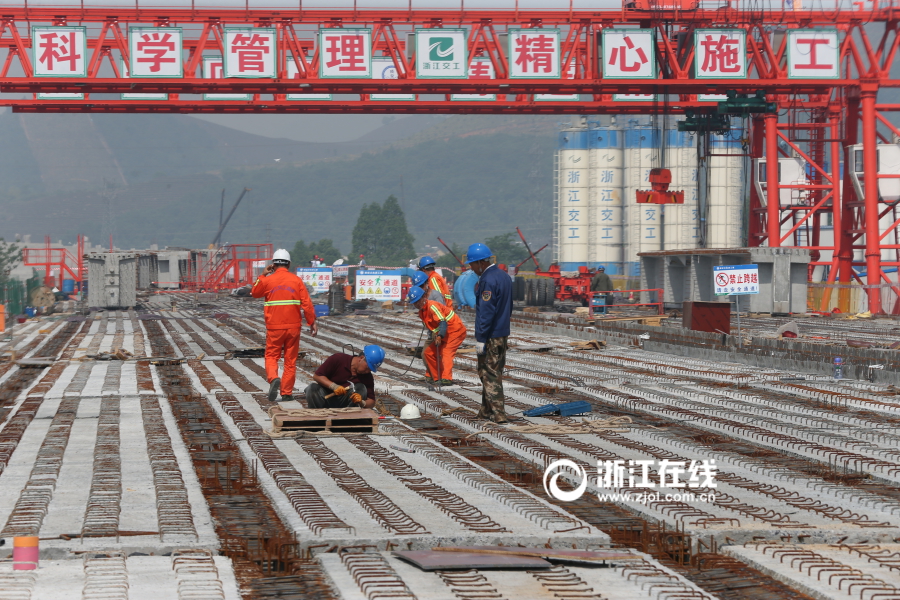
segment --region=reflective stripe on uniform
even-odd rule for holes
[[[299,300],[280,300],[276,301],[267,301],[263,304],[266,306],[291,305],[299,305],[303,303]]]
[[[449,314],[445,317],[436,306],[432,305],[429,307],[441,321],[448,321],[452,319],[455,315],[455,311],[451,310]]]

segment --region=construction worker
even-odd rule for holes
[[[502,376],[510,331],[510,320],[513,307],[512,282],[508,275],[491,262],[492,253],[486,245],[476,242],[468,248],[466,261],[480,278],[475,288],[475,332],[478,367],[478,374],[482,382],[482,407],[478,414],[478,418],[487,419],[499,424],[508,423],[505,411],[505,401],[502,383]]]
[[[428,299],[444,304],[445,299],[443,294],[429,284],[429,278],[427,274],[422,271],[416,271],[411,278],[412,285],[411,289],[416,288],[422,288],[426,293]]]
[[[343,408],[355,405],[361,408],[372,408],[376,402],[373,373],[377,372],[385,357],[385,351],[378,345],[367,345],[359,355],[340,353],[332,355],[319,366],[314,373],[313,382],[308,385],[305,391],[308,408]]]
[[[425,256],[420,259],[418,264],[419,270],[427,274],[429,286],[440,293],[444,298],[443,302],[447,307],[452,308],[453,304],[448,284],[444,278],[435,270],[435,260],[430,256]]]
[[[612,295],[611,293],[614,289],[613,283],[610,277],[605,272],[605,267],[601,265],[597,269],[596,273],[591,280],[590,292],[605,292],[593,297],[599,301],[594,306],[603,306],[597,311],[601,314],[606,314],[608,305],[612,304]]]
[[[425,349],[423,353],[428,370],[426,380],[430,374],[432,380],[443,386],[453,385],[452,374],[453,363],[457,350],[464,340],[466,335],[466,329],[461,319],[453,310],[442,303],[431,300],[425,297],[425,291],[419,287],[412,287],[408,293],[407,300],[419,310],[419,317],[433,336],[432,342]]]
[[[280,402],[293,400],[292,393],[295,380],[296,366],[304,312],[312,336],[316,336],[318,331],[313,306],[305,285],[299,277],[290,271],[290,256],[287,250],[279,249],[273,255],[272,264],[268,265],[251,289],[251,296],[258,298],[265,297],[266,348],[265,353],[266,378],[270,385],[268,396],[269,402],[275,402],[280,390],[281,396]],[[284,356],[284,365],[282,377],[278,377],[278,360]]]

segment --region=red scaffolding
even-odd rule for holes
[[[272,244],[229,244],[207,253],[196,253],[192,261],[195,265],[184,281],[184,290],[211,292],[234,289],[245,285],[252,284],[274,252]]]
[[[764,198],[750,185],[748,245],[808,247],[813,255],[812,267],[827,269],[826,283],[840,284],[838,307],[847,310],[851,282],[863,283],[871,312],[900,311],[900,303],[883,307],[882,292],[887,289],[900,299],[900,285],[888,273],[900,265],[894,206],[879,195],[879,182],[898,175],[878,172],[878,147],[900,132],[886,115],[900,106],[878,102],[878,90],[900,86],[893,74],[900,41],[897,1],[817,2],[809,8],[733,1],[690,4],[690,10],[586,9],[520,9],[517,2],[504,9],[360,8],[355,3],[342,8],[269,9],[181,6],[145,9],[139,0],[128,6],[36,6],[23,2],[5,7],[0,18],[0,56],[7,51],[0,72],[0,93],[36,94],[29,99],[0,98],[16,112],[66,112],[383,113],[682,114],[686,109],[713,114],[716,104],[701,100],[703,94],[764,92],[780,113],[746,117],[746,146],[753,158],[801,157],[810,167],[805,181],[780,184],[776,168],[767,169]],[[445,27],[465,31],[467,56],[491,63],[492,78],[426,78],[408,41],[411,32]],[[203,70],[204,57],[227,55],[227,26],[253,27],[273,32],[276,65],[273,77],[208,78]],[[184,32],[181,75],[168,78],[127,77],[120,67],[129,60],[133,26],[161,28],[180,26]],[[321,31],[368,30],[369,55],[391,61],[396,79],[322,76]],[[84,71],[77,76],[43,76],[35,70],[31,25],[85,28]],[[693,37],[701,29],[742,32],[745,73],[738,78],[698,77],[700,51]],[[602,43],[605,34],[639,30],[653,32],[649,55],[656,67],[649,78],[609,76]],[[514,68],[521,57],[511,43],[513,32],[523,30],[558,32],[559,75],[549,78],[517,77]],[[792,75],[791,32],[834,32],[837,71],[833,78]],[[210,271],[212,279],[200,277],[191,285],[228,280],[222,273],[236,273],[223,257]],[[863,166],[860,186],[846,167],[857,144]],[[415,100],[372,99],[372,94],[418,94]],[[108,94],[169,94],[163,100],[140,97],[111,99]],[[618,101],[617,95],[652,95],[657,101]],[[314,97],[298,101],[297,94],[342,94],[337,100]],[[38,98],[37,93],[78,94],[76,99]],[[244,98],[185,97],[199,94],[244,94]],[[807,62],[817,68],[813,43],[807,40]],[[781,189],[792,189],[791,202],[781,202]],[[830,287],[821,303],[822,310],[831,302]]]
[[[77,236],[76,255],[74,256],[64,247],[52,247],[50,237],[45,235],[45,246],[41,248],[24,248],[22,253],[24,266],[42,267],[44,271],[44,285],[51,288],[63,289],[63,282],[65,278],[71,279],[80,284],[86,276],[86,269],[83,261],[84,251],[84,236]]]

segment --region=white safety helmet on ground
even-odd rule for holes
[[[407,404],[401,409],[400,416],[401,419],[417,419],[422,418],[418,407],[412,404]]]
[[[275,263],[290,263],[291,259],[289,252],[285,249],[277,249],[274,254],[272,260]]]

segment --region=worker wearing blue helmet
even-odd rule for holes
[[[313,382],[308,385],[305,391],[308,408],[322,409],[327,408],[343,408],[353,406],[361,408],[372,408],[376,402],[373,373],[377,372],[385,357],[385,351],[378,345],[366,345],[362,352],[356,355],[341,353],[334,354],[324,361],[316,370],[313,376]]]
[[[432,300],[444,304],[444,295],[439,291],[432,287],[429,282],[429,277],[424,271],[416,271],[411,278],[412,289],[417,287],[422,289],[425,293],[428,300]]]
[[[452,297],[449,286],[444,278],[436,269],[436,264],[434,259],[430,256],[423,256],[418,263],[419,270],[427,276],[427,282],[428,286],[426,290],[429,288],[441,294],[442,298],[441,302],[447,307],[452,308],[453,304]],[[429,300],[431,298],[429,293]]]
[[[482,407],[478,414],[478,418],[487,419],[499,424],[508,422],[505,412],[505,400],[502,382],[510,325],[511,313],[513,308],[512,285],[510,277],[491,262],[492,253],[486,245],[476,242],[469,247],[465,260],[479,278],[475,291],[476,306],[475,333],[479,377],[482,382]]]

